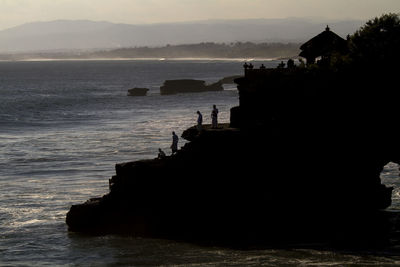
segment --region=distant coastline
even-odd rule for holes
[[[270,61],[283,60],[288,58],[28,58],[26,59],[14,59],[4,60],[0,59],[0,62],[39,62],[62,61],[224,61],[243,62],[248,61],[246,62],[253,61]]]
[[[263,60],[275,60],[292,58],[296,58],[300,51],[298,43],[262,43],[240,42],[232,43],[228,44],[224,43],[212,43],[207,43],[176,45],[168,45],[160,47],[141,47],[125,48],[95,51],[35,51],[19,53],[6,53],[0,54],[0,61],[42,61],[65,60],[192,60],[221,60],[240,61]]]

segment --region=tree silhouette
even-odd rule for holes
[[[355,63],[361,67],[373,67],[371,66],[382,68],[392,68],[400,58],[400,18],[398,14],[389,13],[391,14],[385,14],[378,18],[377,17],[369,21],[354,34],[349,39],[350,57]]]

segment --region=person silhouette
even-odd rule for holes
[[[200,131],[202,130],[202,126],[203,118],[201,113],[199,112],[201,111],[197,111],[198,116],[197,121],[197,130]]]
[[[211,113],[212,123],[212,128],[214,129],[218,127],[218,108],[217,110],[216,105],[213,105],[213,109]]]
[[[172,133],[172,142],[171,147],[170,147],[172,151],[172,155],[174,155],[178,150],[178,143],[179,139],[177,135],[176,135],[174,131]]]
[[[158,155],[158,159],[162,159],[166,157],[166,155],[164,151],[160,148],[157,150],[159,151]]]

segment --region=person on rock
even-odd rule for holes
[[[158,155],[158,159],[162,159],[166,157],[166,155],[164,151],[160,148],[157,150],[159,151]]]
[[[179,139],[177,135],[176,135],[174,131],[172,133],[172,142],[171,147],[170,147],[172,151],[172,155],[174,155],[178,150],[178,143]]]
[[[197,130],[200,131],[202,130],[202,126],[203,118],[201,113],[199,112],[201,111],[197,111],[198,116],[197,121]]]
[[[212,128],[215,129],[218,127],[218,108],[217,110],[216,105],[213,105],[213,109],[211,113],[212,123]]]

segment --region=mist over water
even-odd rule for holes
[[[302,264],[399,263],[393,257],[377,256],[356,256],[344,253],[327,252],[310,249],[276,249],[239,251],[214,247],[199,247],[194,245],[169,241],[117,236],[113,235],[93,237],[68,232],[65,222],[65,216],[71,205],[81,203],[90,198],[102,196],[108,192],[108,179],[115,174],[114,164],[123,162],[156,157],[158,148],[170,154],[171,132],[175,131],[180,135],[182,131],[196,123],[196,110],[203,112],[205,123],[211,123],[210,115],[213,103],[220,109],[219,122],[229,122],[229,109],[238,104],[238,94],[234,85],[227,85],[225,91],[161,96],[158,87],[167,79],[180,79],[187,78],[202,79],[209,83],[214,82],[224,77],[243,73],[242,62],[204,60],[198,61],[60,61],[38,62],[0,62],[0,261],[0,265],[11,266],[76,265],[134,265],[143,266],[166,265],[201,266],[246,266]],[[398,187],[397,165],[389,164],[382,174],[384,182]],[[127,97],[127,88],[146,87],[150,89],[147,97]],[[393,193],[394,199],[393,208],[399,208],[400,196],[397,187]],[[278,61],[263,62],[267,66],[277,66]],[[185,143],[181,137],[179,147]],[[262,62],[252,62],[257,66]]]

